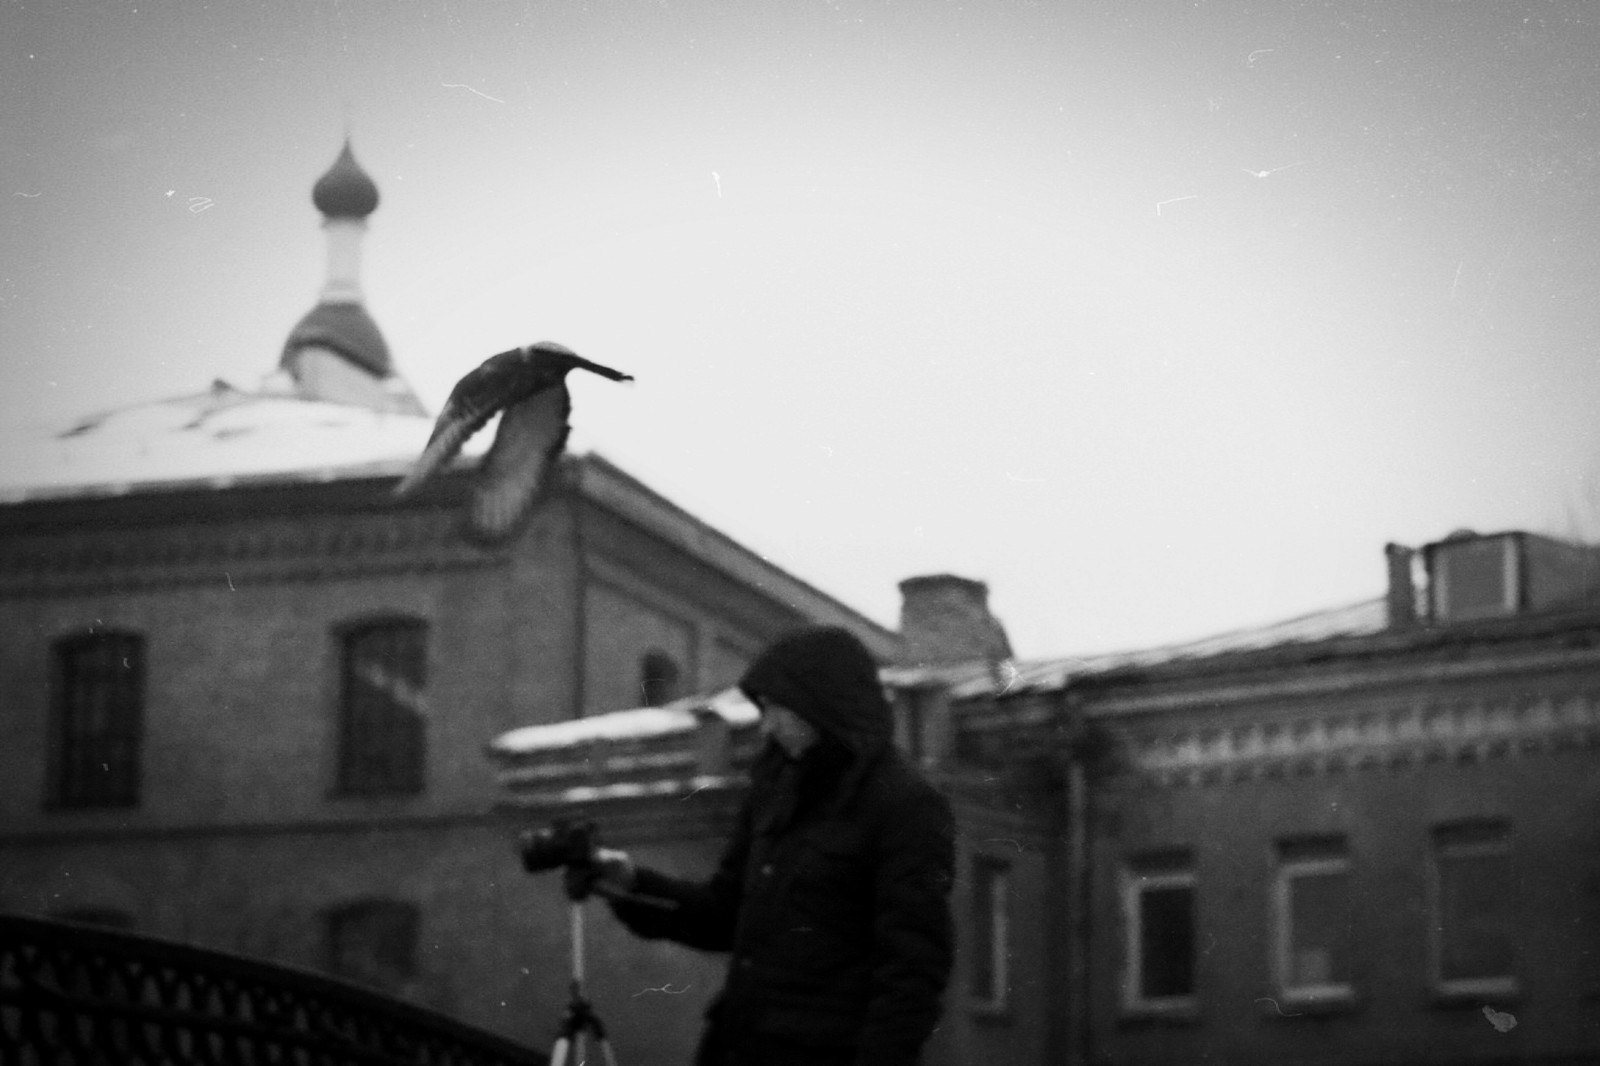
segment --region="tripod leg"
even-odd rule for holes
[[[569,1058],[574,1059],[574,1066],[586,1066],[587,1052],[591,1046],[598,1050],[606,1066],[616,1066],[616,1061],[602,1023],[581,992],[585,976],[584,919],[581,900],[573,899],[570,911],[572,950],[572,975],[568,1010],[563,1022],[561,1032],[552,1049],[547,1066],[567,1066]]]

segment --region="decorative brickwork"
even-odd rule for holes
[[[1269,718],[1224,727],[1206,723],[1161,734],[1129,738],[1128,765],[1148,781],[1165,786],[1196,786],[1272,778],[1301,777],[1377,769],[1401,769],[1421,764],[1478,762],[1584,748],[1600,748],[1600,693],[1553,699],[1549,697],[1420,704],[1384,712],[1370,711],[1335,713],[1295,719]]]
[[[426,569],[455,569],[495,564],[502,556],[468,542],[459,536],[458,516],[448,510],[395,510],[389,513],[349,515],[315,521],[287,518],[268,518],[214,525],[189,524],[117,530],[91,529],[46,532],[0,539],[0,594],[50,593],[86,589],[161,587],[198,582],[215,582],[220,569],[235,580],[276,581]]]

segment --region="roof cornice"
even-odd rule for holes
[[[391,477],[322,484],[269,484],[209,490],[192,485],[179,492],[43,501],[0,508],[0,595],[80,588],[135,587],[226,581],[233,585],[339,574],[468,568],[497,564],[505,550],[479,545],[461,536],[458,508],[436,506],[440,496],[431,497],[427,506],[396,505],[390,495]],[[459,482],[435,490],[447,498],[465,490]]]
[[[1089,685],[1081,695],[1087,715],[1096,718],[1205,708],[1211,710],[1231,705],[1354,694],[1373,691],[1523,677],[1563,670],[1592,670],[1600,668],[1600,647],[1531,650],[1512,654],[1495,654],[1465,659],[1381,663],[1327,661],[1313,673],[1311,667],[1292,674],[1265,675],[1239,682],[1194,676],[1176,685],[1107,688],[1097,692]]]
[[[1234,719],[1198,718],[1168,719],[1158,728],[1118,729],[1121,753],[1110,777],[1128,786],[1196,787],[1338,775],[1358,771],[1402,771],[1434,765],[1472,764],[1600,750],[1600,692],[1579,690],[1562,693],[1497,694],[1397,701],[1392,706],[1324,705]]]

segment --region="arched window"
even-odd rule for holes
[[[676,662],[667,654],[658,650],[651,650],[642,657],[640,664],[640,688],[643,706],[662,706],[681,695],[680,688],[681,671]]]
[[[337,792],[365,795],[421,792],[424,786],[426,736],[423,699],[427,662],[427,623],[418,619],[399,618],[370,621],[347,627],[339,633],[341,660],[339,750]]]
[[[51,806],[76,808],[134,806],[139,802],[141,749],[145,677],[144,638],[129,632],[95,632],[62,638],[52,647],[52,769],[48,801]]]

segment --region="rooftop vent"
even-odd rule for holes
[[[1521,559],[1517,533],[1480,536],[1470,533],[1456,533],[1444,541],[1431,545],[1428,553],[1433,614],[1436,620],[1450,622],[1508,615],[1516,612],[1521,602]]]
[[[1484,536],[1463,530],[1423,549],[1429,580],[1431,616],[1436,621],[1446,623],[1507,616],[1519,613],[1600,601],[1600,549],[1524,532],[1504,532]]]

